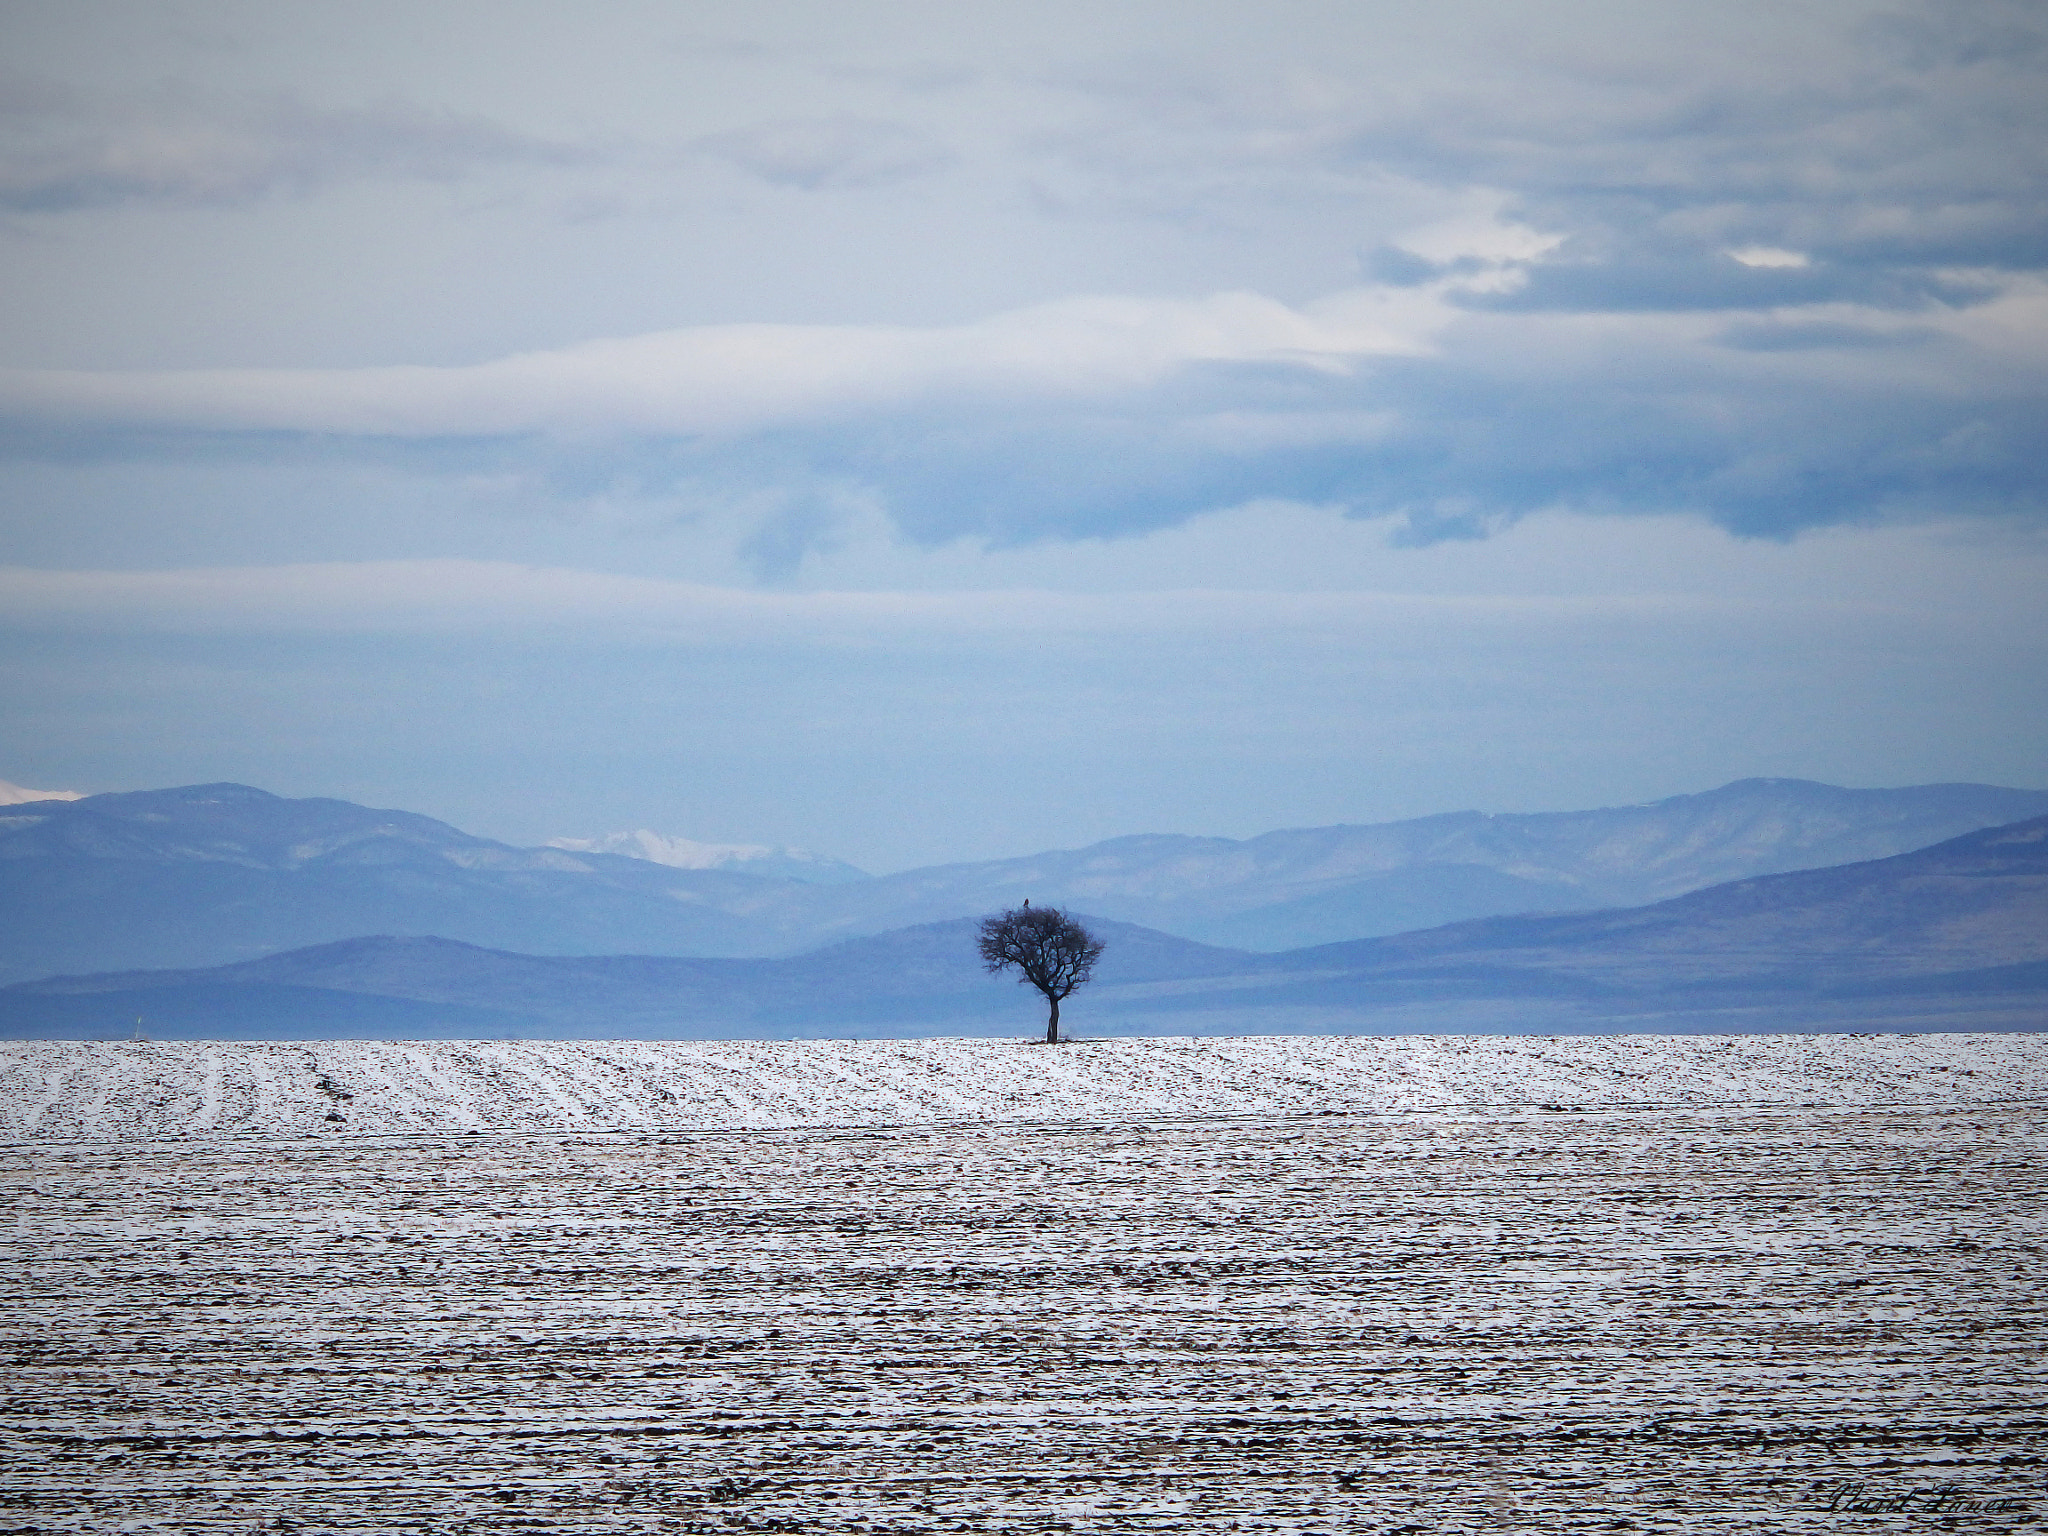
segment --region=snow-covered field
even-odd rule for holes
[[[2030,1530],[2048,1515],[2048,1328],[2037,1292],[2048,1227],[2048,1139],[2040,1036],[1731,1039],[1121,1041],[1062,1050],[972,1043],[537,1045],[14,1045],[6,1048],[5,1249],[0,1281],[9,1388],[0,1398],[0,1531],[69,1532],[1354,1532]],[[1841,1505],[1905,1499],[1921,1514],[1859,1514]]]
[[[1069,1121],[1562,1106],[1584,1108],[1732,1105],[1852,1106],[2048,1100],[2048,1034],[1556,1037],[1258,1037],[1104,1040],[1061,1047],[969,1040],[806,1042],[483,1042],[161,1043],[0,1042],[0,1139],[130,1139],[183,1135],[431,1132],[506,1129],[780,1128],[997,1121]]]

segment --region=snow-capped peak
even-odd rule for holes
[[[718,870],[819,883],[837,883],[866,878],[865,872],[838,859],[797,848],[742,844],[716,844],[663,835],[645,828],[588,839],[551,838],[545,846],[573,852],[617,854],[681,869]]]
[[[51,800],[74,801],[85,797],[81,792],[64,790],[42,790],[27,788],[0,779],[0,805],[12,805]]]

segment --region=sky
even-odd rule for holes
[[[89,792],[225,780],[419,811],[519,844],[619,830],[812,848],[879,871],[1165,831],[1226,836],[1462,810],[1532,811],[1639,802],[1763,775],[1872,786],[1955,780],[2048,787],[2048,13],[2035,3],[1353,1],[530,3],[0,3],[0,779]]]

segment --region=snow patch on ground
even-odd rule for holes
[[[0,1041],[0,1140],[86,1141],[229,1135],[289,1136],[524,1130],[715,1130],[942,1124],[978,1121],[1093,1122],[1209,1117],[1500,1109],[1635,1110],[1725,1105],[1841,1108],[2026,1102],[2048,1098],[2048,1034],[1919,1035],[1476,1037],[1471,1036],[1150,1038],[1080,1042],[1056,1049],[1010,1041],[102,1042]]]

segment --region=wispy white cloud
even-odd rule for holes
[[[1811,259],[1803,253],[1765,246],[1749,246],[1728,250],[1726,254],[1747,268],[1804,268],[1811,266]]]
[[[283,431],[413,437],[551,432],[732,433],[924,400],[1014,396],[1092,397],[1150,387],[1183,368],[1204,364],[1271,364],[1342,375],[1360,357],[1421,354],[1432,331],[1453,314],[1434,293],[1356,290],[1299,309],[1253,293],[1226,293],[1199,300],[1092,298],[1056,302],[953,327],[745,325],[711,326],[588,343],[467,366],[322,370],[244,369],[111,373],[12,370],[0,374],[0,411],[59,421],[228,431]]]

